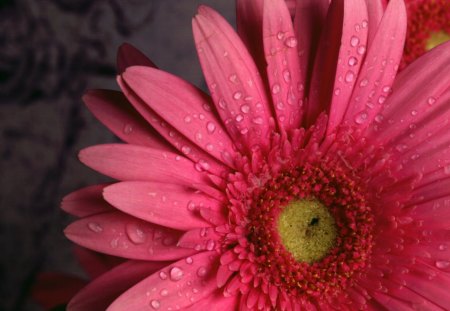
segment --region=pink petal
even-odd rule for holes
[[[199,9],[199,14],[193,19],[193,30],[201,65],[215,103],[219,113],[226,127],[236,146],[241,150],[249,151],[253,148],[266,148],[269,143],[269,136],[271,125],[271,113],[264,91],[264,87],[255,64],[245,47],[229,24],[217,13],[202,5]]]
[[[68,213],[74,215],[78,217],[83,217],[88,216],[99,213],[111,211],[113,210],[113,207],[104,200],[102,196],[102,192],[105,187],[110,184],[101,184],[99,185],[89,186],[75,191],[64,197],[61,204],[61,208]]]
[[[119,212],[112,212],[92,216],[79,220],[69,225],[65,230],[65,235],[74,242],[82,246],[96,251],[115,256],[132,259],[149,260],[174,260],[194,253],[193,251],[183,248],[177,247],[176,244],[182,233],[181,232],[151,224]]]
[[[73,297],[68,306],[68,310],[73,311],[104,310],[121,294],[128,289],[148,276],[162,268],[169,263],[161,262],[135,261],[128,261],[104,274],[90,283],[84,288],[74,297]]]
[[[272,101],[277,117],[277,121],[281,128],[285,130],[289,130],[293,128],[299,128],[302,118],[303,93],[304,87],[304,80],[300,71],[299,58],[297,46],[298,42],[295,35],[289,12],[287,8],[284,0],[264,1],[264,12],[263,27],[264,47],[267,65],[267,75],[269,79],[269,84],[272,96]]]
[[[305,89],[309,89],[310,79],[313,68],[314,61],[322,31],[322,26],[325,25],[326,18],[329,5],[329,0],[303,0],[297,2],[294,21],[294,27],[298,42],[299,60],[300,72],[302,76],[300,81],[304,86]]]
[[[183,235],[178,241],[177,245],[181,247],[194,249],[198,251],[202,250],[206,250],[210,251],[214,249],[219,246],[217,242],[219,240],[220,236],[216,233],[214,229],[209,227],[193,229],[183,234]]]
[[[185,309],[185,311],[198,311],[202,310],[215,311],[238,311],[238,297],[237,295],[229,297],[224,297],[224,296],[221,290],[216,290],[216,292],[210,295],[196,303]]]
[[[366,3],[368,11],[368,47],[370,47],[374,38],[378,28],[384,12],[384,9],[386,5],[385,0],[366,0]],[[366,22],[365,25],[367,25]]]
[[[252,1],[244,0],[236,0],[236,10],[237,12],[236,17],[237,31],[241,39],[246,46],[253,58],[260,72],[265,72],[266,66],[264,55],[264,48],[262,42],[263,35],[262,34],[263,6],[264,0],[256,0]]]
[[[90,90],[83,95],[83,100],[93,115],[112,131],[116,135],[126,143],[147,146],[152,148],[168,150],[170,147],[161,137],[133,108],[122,93],[110,90]]]
[[[156,65],[140,51],[130,44],[124,42],[119,48],[117,56],[117,66],[119,74],[125,71],[127,67],[134,66],[138,66],[136,65],[151,67],[156,68]]]
[[[357,51],[361,46],[365,46],[367,42],[367,28],[360,28],[357,33],[354,25],[362,25],[363,21],[367,21],[367,8],[364,1],[358,0],[350,0],[348,1],[333,1],[330,6],[326,24],[319,45],[318,53],[315,60],[308,105],[307,124],[311,125],[320,113],[329,110],[329,124],[328,133],[331,133],[341,120],[353,90],[364,57]]]
[[[166,310],[170,307],[174,310],[188,307],[201,300],[211,295],[216,291],[215,276],[217,261],[217,254],[214,252],[204,252],[188,258],[183,259],[164,268],[148,277],[130,289],[119,297],[107,310],[112,311],[157,309]]]
[[[352,96],[351,100],[344,117],[350,124],[355,124],[360,127],[364,128],[368,126],[382,108],[386,97],[390,94],[393,81],[394,81],[400,60],[403,54],[403,48],[406,31],[406,10],[403,1],[399,0],[394,0],[389,2],[387,9],[381,21],[377,32],[369,49],[357,81],[355,91]],[[404,104],[400,105],[404,110]]]
[[[79,155],[80,161],[86,165],[106,175],[119,180],[153,181],[189,185],[195,183],[208,183],[207,176],[198,171],[194,167],[194,163],[182,156],[169,152],[133,145],[111,144],[106,144],[86,148],[81,151]]]
[[[141,99],[135,93],[123,80],[120,75],[117,79],[118,83],[130,102],[148,123],[151,124],[156,131],[178,150],[187,157],[194,161],[199,169],[210,171],[212,173],[219,176],[227,173],[222,165],[214,158],[205,152],[195,144],[185,137],[176,129],[169,124],[157,114]],[[229,152],[224,151],[222,155],[223,161],[232,167],[233,165]]]
[[[184,230],[208,226],[209,224],[200,217],[198,210],[200,206],[207,206],[216,209],[221,209],[221,203],[206,195],[197,193],[193,190],[179,185],[159,183],[143,182],[120,182],[106,188],[103,193],[105,200],[117,208],[128,214],[152,223],[175,229]]]
[[[213,156],[220,161],[224,152],[233,153],[234,147],[233,143],[223,128],[216,115],[212,110],[209,98],[200,90],[188,83],[172,75],[156,69],[145,67],[133,67],[127,69],[122,76],[128,86],[145,102],[151,107],[151,109],[183,135],[205,151]]]

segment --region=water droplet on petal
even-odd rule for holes
[[[382,88],[383,92],[388,93],[389,93],[393,90],[392,89],[390,86],[386,86]]]
[[[272,93],[274,94],[278,94],[281,90],[281,88],[279,84],[274,84],[272,87]]]
[[[118,246],[119,238],[114,238],[116,239],[111,240],[110,245],[112,248],[117,248]]]
[[[126,226],[126,231],[129,238],[132,243],[137,244],[142,244],[144,243],[146,239],[146,235],[142,229],[140,228],[135,224],[130,224]]]
[[[286,46],[292,48],[297,46],[298,42],[296,38],[292,36],[290,37],[288,37],[284,42]]]
[[[368,85],[369,82],[368,79],[365,79],[361,80],[361,81],[359,85],[361,86],[359,87],[364,87]]]
[[[183,146],[181,149],[182,152],[187,155],[191,152],[191,148],[187,146]]]
[[[190,123],[192,120],[193,119],[189,116],[186,116],[184,119],[184,120],[186,123]]]
[[[237,100],[241,99],[243,95],[242,94],[242,93],[238,91],[239,92],[235,92],[233,96],[234,99]]]
[[[405,216],[406,217],[398,217],[397,220],[399,224],[404,225],[409,224],[413,222],[413,218]]]
[[[378,99],[378,103],[381,104],[383,104],[385,102],[386,98],[385,96],[381,95],[380,96]]]
[[[334,95],[338,96],[339,95],[341,90],[339,89],[341,88],[336,88],[334,91]]]
[[[448,165],[444,167],[444,173],[448,175],[450,175],[450,165]]]
[[[249,113],[250,109],[250,106],[246,104],[245,104],[241,106],[240,109],[243,113]]]
[[[380,114],[379,114],[375,116],[375,120],[377,123],[381,123],[383,121],[384,117]]]
[[[348,71],[345,76],[345,81],[348,83],[352,82],[354,78],[355,74],[351,71]]]
[[[350,44],[352,47],[356,47],[359,43],[359,38],[355,36],[352,36],[350,40]]]
[[[91,223],[87,223],[89,224],[87,225],[90,230],[96,233],[99,233],[103,231],[103,229],[99,224],[94,222],[89,222]]]
[[[215,241],[211,240],[210,240],[207,242],[206,249],[210,251],[214,249],[215,245]]]
[[[160,291],[160,295],[163,297],[164,297],[168,296],[169,292],[167,289],[163,289]]]
[[[184,274],[183,270],[178,267],[173,267],[170,271],[170,279],[173,281],[178,281],[182,279],[184,275]]]
[[[368,24],[368,21],[367,20],[363,20],[361,26],[362,24],[362,28],[367,28]]]
[[[197,271],[197,275],[200,277],[204,277],[207,273],[207,269],[204,267],[200,267]]]
[[[291,75],[289,70],[285,70],[284,72],[283,70],[283,78],[286,83],[289,83],[291,80]]]
[[[229,80],[234,83],[235,83],[239,82],[237,80],[237,75],[235,74],[233,74],[229,76]]]
[[[368,118],[368,114],[367,113],[363,111],[364,112],[361,112],[355,116],[355,120],[354,118],[355,123],[359,124],[363,124],[367,119]]]
[[[264,122],[262,117],[255,117],[252,122],[255,124],[261,125]]]
[[[160,302],[161,301],[156,300],[152,300],[150,303],[151,307],[154,309],[159,309],[161,305]]]
[[[244,128],[240,130],[240,133],[243,135],[247,134],[249,130],[247,129],[249,128]]]
[[[365,54],[366,50],[366,47],[363,45],[362,45],[357,48],[357,52],[360,56],[361,55]]]
[[[244,118],[242,115],[238,114],[235,118],[236,122],[241,122]]]
[[[427,100],[427,104],[431,106],[432,105],[436,102],[436,98],[432,97],[429,97]]]
[[[212,151],[214,149],[214,145],[210,143],[209,142],[206,146],[206,148],[208,151]]]
[[[207,129],[209,133],[213,133],[215,131],[216,127],[214,123],[212,122],[208,122],[207,125]]]
[[[193,258],[191,257],[187,257],[185,260],[186,263],[188,264],[192,264],[193,262]]]
[[[163,272],[165,271],[160,271],[159,274],[160,279],[162,280],[166,280],[168,277],[167,273]]]
[[[133,131],[133,126],[130,124],[126,124],[123,129],[124,134],[128,135],[132,133]]]
[[[412,110],[411,113],[412,116],[415,116],[419,113],[415,110]]]
[[[436,267],[440,269],[444,269],[450,267],[450,263],[449,261],[441,260],[440,261],[436,261],[435,263]]]
[[[284,37],[285,33],[280,31],[280,32],[277,33],[277,38],[278,40],[282,40]]]
[[[276,106],[278,110],[284,110],[284,106],[283,102],[278,102]]]
[[[222,98],[220,99],[218,104],[220,108],[224,110],[225,109],[227,108],[227,104],[225,100]]]
[[[442,251],[447,250],[448,249],[447,245],[443,244],[439,245],[439,250]]]
[[[349,58],[348,62],[349,66],[354,66],[358,64],[358,59],[352,56],[352,57]]]

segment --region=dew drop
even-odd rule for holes
[[[146,239],[146,235],[143,230],[136,225],[134,224],[130,224],[126,226],[126,231],[129,238],[132,243],[137,244],[142,244],[144,243]]]
[[[240,130],[240,133],[243,135],[247,134],[249,130],[247,129],[249,128],[244,128]]]
[[[375,120],[377,123],[381,123],[383,121],[384,117],[380,114],[379,114],[375,116]]]
[[[192,264],[193,262],[193,258],[191,257],[187,257],[185,260],[186,263],[188,264]]]
[[[114,238],[116,239],[111,240],[110,245],[112,248],[117,248],[118,246],[119,238]]]
[[[436,99],[433,97],[429,97],[427,100],[427,104],[431,106],[436,102]]]
[[[151,307],[154,309],[159,309],[161,305],[159,300],[152,300],[150,303]]]
[[[243,93],[238,91],[234,93],[233,96],[234,99],[237,100],[241,99],[243,95],[241,94]]]
[[[160,291],[160,295],[163,297],[164,297],[168,296],[169,292],[167,289],[163,289]]]
[[[336,88],[334,91],[334,95],[338,96],[339,95],[341,90],[339,89],[341,88]]]
[[[355,122],[355,123],[359,124],[363,124],[367,119],[368,118],[368,114],[364,111],[356,115],[354,120]]]
[[[197,271],[197,275],[200,277],[204,277],[207,273],[207,269],[204,267],[200,267]]]
[[[412,116],[415,116],[419,113],[415,110],[412,110],[411,113]]]
[[[361,80],[361,81],[359,85],[360,87],[364,87],[367,86],[369,82],[368,79],[365,79]]]
[[[345,76],[345,81],[348,83],[352,82],[354,78],[355,74],[351,71],[348,71]]]
[[[162,280],[166,280],[168,277],[167,273],[166,273],[163,271],[162,270],[159,274],[160,279]]]
[[[279,84],[274,84],[272,87],[272,93],[274,94],[278,94],[281,90],[281,88]]]
[[[187,146],[183,146],[181,149],[182,152],[187,155],[191,152],[191,148]]]
[[[128,135],[132,133],[133,131],[133,126],[130,124],[126,124],[123,129],[124,134]]]
[[[397,220],[399,224],[404,225],[409,224],[413,222],[413,218],[405,216],[406,217],[398,217]]]
[[[298,42],[296,38],[292,36],[290,37],[288,37],[284,42],[284,44],[288,47],[292,48],[297,46]]]
[[[261,117],[256,117],[251,121],[255,124],[256,124],[260,125],[263,124],[263,118]]]
[[[349,58],[348,62],[349,66],[354,66],[358,64],[358,62],[357,58],[356,58],[352,56],[352,57]]]
[[[392,90],[393,89],[389,86],[384,86],[386,87],[382,87],[384,88],[382,89],[384,93],[390,93]]]
[[[220,102],[218,103],[220,108],[223,109],[223,110],[227,108],[227,104],[225,100],[222,98],[218,101]]]
[[[285,33],[280,31],[280,32],[277,33],[277,38],[278,40],[282,40],[284,38],[285,34]]]
[[[235,118],[236,122],[242,122],[242,121],[244,118],[242,115],[238,114]]]
[[[368,26],[368,21],[367,20],[363,20],[361,26],[362,24],[362,28],[367,28]]]
[[[207,242],[206,249],[210,251],[214,249],[215,245],[215,242],[212,240],[210,240]]]
[[[214,149],[214,145],[210,143],[209,142],[206,146],[206,148],[208,151],[212,151]]]
[[[212,122],[208,122],[207,124],[207,128],[208,132],[212,134],[215,131],[216,127],[214,123]]]
[[[448,165],[444,167],[444,173],[448,175],[450,175],[450,165]]]
[[[283,102],[278,102],[276,106],[278,110],[284,110],[284,106]]]
[[[235,74],[233,74],[229,76],[229,80],[234,83],[235,83],[239,82],[237,80],[237,75]]]
[[[184,275],[184,274],[183,270],[178,267],[173,267],[170,271],[170,279],[173,281],[178,281],[182,279]]]
[[[450,267],[450,263],[449,261],[441,260],[440,261],[436,261],[435,263],[436,267],[440,269],[444,269]]]
[[[378,103],[381,104],[383,104],[385,102],[386,98],[385,96],[381,95],[380,96],[378,99]]]
[[[352,36],[350,40],[350,44],[352,47],[356,47],[359,43],[359,38],[355,36]]]
[[[284,72],[283,70],[283,78],[286,83],[289,83],[291,80],[291,75],[289,70],[285,70]]]
[[[395,146],[395,149],[400,152],[402,152],[406,150],[408,148],[407,145],[403,144],[399,144]]]
[[[447,245],[443,244],[440,244],[442,245],[438,245],[440,246],[438,247],[440,251],[444,251],[448,249]]]
[[[365,54],[366,50],[366,47],[363,45],[362,45],[357,48],[357,52],[360,56],[361,55]]]
[[[244,113],[249,113],[250,109],[250,106],[246,104],[243,104],[240,108],[240,110]]]
[[[190,116],[186,116],[184,119],[185,123],[191,123],[192,119]]]
[[[89,224],[87,225],[90,230],[96,233],[99,233],[103,231],[103,229],[99,224],[94,222],[89,222],[91,223],[87,223]]]

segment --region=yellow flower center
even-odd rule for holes
[[[278,221],[278,231],[282,242],[284,246],[293,256],[297,261],[311,263],[318,261],[325,257],[329,251],[335,244],[337,233],[335,222],[333,217],[325,206],[316,200],[299,200],[290,202],[283,210],[280,215]]]
[[[449,40],[450,40],[450,36],[447,32],[441,31],[437,32],[433,32],[430,36],[426,42],[426,50],[430,50],[435,47]]]

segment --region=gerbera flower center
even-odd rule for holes
[[[337,235],[335,222],[333,217],[325,206],[316,200],[296,200],[289,203],[281,212],[278,221],[278,231],[283,245],[293,256],[297,261],[302,262],[312,263],[320,260],[327,255],[329,251],[335,244]]]
[[[435,47],[449,40],[450,40],[450,35],[447,33],[443,31],[438,31],[440,32],[433,32],[431,33],[429,38],[426,42],[426,50],[430,50]]]

